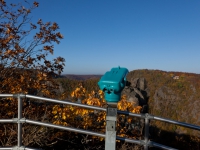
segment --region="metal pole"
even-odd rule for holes
[[[165,122],[178,125],[193,129],[198,130],[200,131],[200,126],[195,125],[186,123],[173,120],[159,117],[157,116],[153,116],[153,119],[156,120]]]
[[[0,150],[41,150],[43,149],[32,148],[26,147],[22,147],[24,146],[20,147],[15,146],[13,147],[0,147]]]
[[[65,104],[70,105],[77,106],[85,108],[98,110],[102,111],[106,111],[106,108],[94,106],[84,104],[71,102],[69,101],[58,100],[49,98],[42,97],[31,95],[26,95],[26,98],[28,98],[40,100],[54,103]]]
[[[143,114],[139,114],[133,113],[126,111],[117,110],[118,115],[119,114],[122,114],[132,116],[134,117],[145,118]]]
[[[0,94],[0,97],[13,97],[13,94]]]
[[[144,146],[144,150],[148,150],[148,146],[149,134],[149,120],[148,113],[146,113],[145,116],[145,134],[144,143],[145,141]]]
[[[12,119],[0,119],[0,123],[13,123],[15,121]]]
[[[43,150],[41,149],[31,148],[25,147],[25,150]]]
[[[179,150],[177,149],[163,145],[155,142],[150,141],[152,142],[149,142],[151,146],[160,148],[166,150]]]
[[[77,132],[78,133],[92,135],[101,137],[105,138],[105,134],[101,133],[99,133],[91,131],[81,129],[69,127],[65,126],[57,125],[50,123],[41,122],[28,119],[26,119],[25,122],[26,123],[32,124],[39,125],[47,127],[50,127],[58,129],[65,130],[73,132]]]
[[[117,103],[112,103],[114,104],[108,104],[107,108],[106,117],[106,130],[105,145],[105,150],[115,150],[116,148],[116,129],[117,113]]]
[[[13,150],[13,147],[0,147],[0,150]]]
[[[18,101],[18,145],[16,146],[21,147],[22,145],[22,122],[21,124],[20,120],[22,117],[22,98],[21,100],[20,94],[17,95]]]
[[[122,141],[124,141],[128,143],[132,143],[140,145],[143,145],[144,141],[140,140],[136,140],[128,138],[121,137],[117,136],[116,139]]]

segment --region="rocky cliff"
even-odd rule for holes
[[[127,101],[132,102],[135,106],[135,107],[139,105],[142,106],[142,113],[146,113],[148,112],[147,105],[148,100],[150,92],[149,88],[147,88],[147,83],[145,79],[146,78],[131,78],[130,82],[128,82],[128,84],[123,91],[122,94],[125,94],[127,97]]]
[[[153,115],[188,123],[198,125],[200,126],[200,79],[198,74],[194,74],[175,72],[167,72],[156,70],[136,70],[129,73],[127,77],[129,84],[122,93],[127,95],[127,101],[134,101],[136,105],[140,105],[143,107],[142,112],[145,113],[147,112]],[[162,130],[173,132],[177,134],[181,134],[194,135],[200,137],[200,132],[195,130],[191,130],[186,128],[174,125],[167,124],[162,122],[152,121],[151,124]],[[177,78],[173,78],[176,74]]]

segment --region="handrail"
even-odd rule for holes
[[[17,146],[13,147],[0,147],[0,150],[3,149],[5,150],[10,149],[14,150],[16,149],[33,150],[33,148],[30,148],[22,146],[22,123],[26,123],[45,126],[47,127],[51,127],[59,129],[71,131],[80,133],[84,134],[93,135],[105,138],[107,136],[104,134],[86,130],[69,127],[58,125],[57,125],[50,123],[46,123],[38,121],[30,120],[31,119],[22,118],[22,99],[20,98],[29,98],[34,99],[51,102],[55,103],[64,104],[82,107],[90,109],[93,109],[101,111],[106,111],[106,108],[88,105],[66,101],[48,98],[31,95],[17,94],[0,94],[0,97],[13,97],[18,99],[18,118],[8,119],[0,119],[0,123],[17,123],[18,125],[18,142]],[[132,113],[130,112],[117,110],[117,113],[145,119],[145,135],[144,140],[135,140],[133,139],[116,136],[116,140],[121,140],[129,143],[133,143],[141,145],[143,145],[145,150],[148,150],[148,147],[151,146],[160,148],[168,150],[168,149],[172,150],[176,150],[177,149],[173,148],[154,142],[149,140],[149,120],[156,120],[170,123],[182,126],[196,130],[200,130],[200,126],[195,125],[177,121],[172,120],[148,114],[148,113],[142,114],[144,113],[138,114]]]
[[[59,129],[66,130],[74,132],[82,133],[83,134],[94,135],[105,138],[105,134],[94,132],[86,130],[80,129],[69,127],[58,125],[53,124],[49,123],[45,123],[43,122],[37,121],[26,119],[25,122],[28,123],[32,124],[45,126],[47,127],[51,127]]]
[[[178,125],[181,126],[182,126],[192,129],[196,130],[200,130],[200,126],[195,125],[182,122],[176,121],[169,119],[164,118],[155,116],[153,116],[153,119],[156,120],[165,122]]]
[[[94,106],[82,104],[80,103],[75,103],[67,101],[59,100],[48,98],[41,97],[32,95],[25,95],[26,98],[30,98],[39,100],[51,102],[55,103],[64,104],[76,106],[83,107],[85,108],[98,110],[102,111],[106,111],[106,108]]]

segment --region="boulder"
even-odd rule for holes
[[[136,88],[137,88],[137,86],[139,78],[131,78],[131,87]]]
[[[142,105],[146,105],[147,104],[147,100],[150,94],[150,92],[148,88],[147,89],[146,80],[143,78],[131,78],[131,82],[128,82],[132,84],[128,84],[124,89],[122,93],[123,95],[124,93],[127,97],[127,101],[133,102],[134,106]]]
[[[147,84],[145,78],[139,78],[138,82],[137,87],[138,88],[141,90],[145,90],[147,86]]]
[[[145,78],[131,78],[131,87],[134,88],[138,88],[140,90],[145,90],[147,88],[147,84]]]

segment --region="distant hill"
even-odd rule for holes
[[[68,74],[64,74],[60,77],[65,78],[76,80],[86,80],[90,79],[101,78],[102,75],[82,75]]]
[[[179,121],[197,125],[200,126],[200,74],[181,72],[169,72],[158,70],[152,70],[142,69],[140,70],[136,70],[129,72],[127,76],[127,80],[131,82],[132,88],[128,94],[128,96],[137,97],[133,100],[138,99],[140,103],[147,102],[147,112],[150,114],[161,117]],[[183,150],[194,150],[199,149],[200,137],[200,131],[190,129],[172,124],[165,123],[160,121],[155,121],[151,120],[150,134],[151,138],[156,142]],[[139,89],[139,90],[135,87],[143,87]],[[140,93],[143,97],[137,95]]]
[[[149,113],[155,115],[162,117],[198,125],[200,126],[200,74],[180,72],[169,72],[158,70],[147,70],[135,70],[130,72],[127,76],[128,81],[132,81],[136,78],[145,78],[147,83],[147,87],[146,91],[148,91],[149,98],[148,99]],[[175,126],[173,129],[174,132],[179,133],[185,133],[189,134],[194,133],[199,133],[196,131],[191,131]],[[159,128],[163,128],[167,129],[168,125],[167,126],[162,124],[156,123]]]

